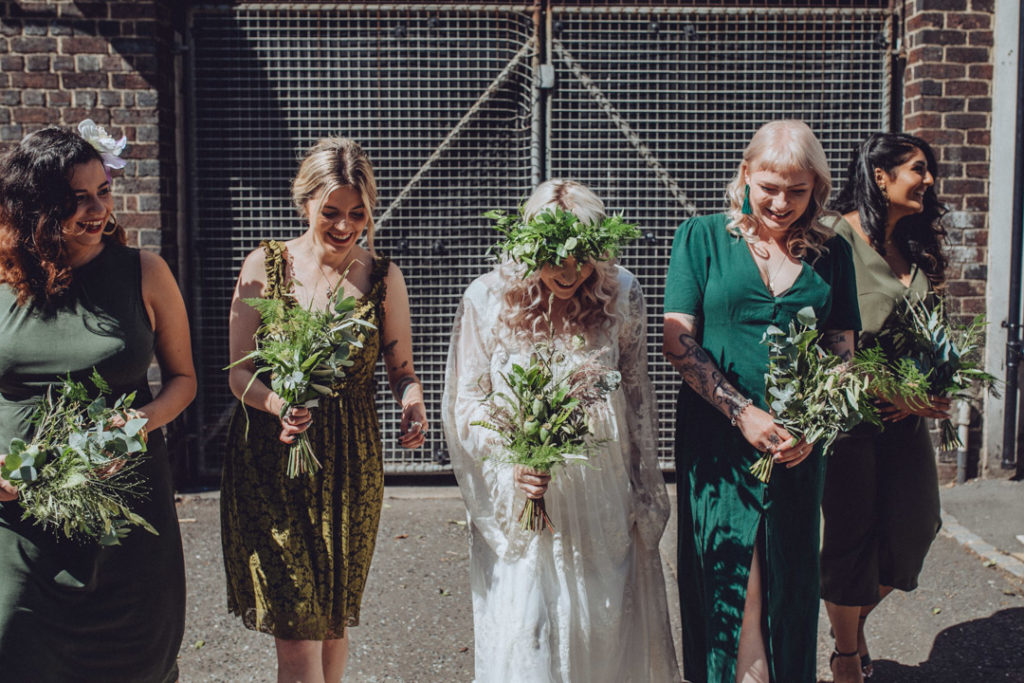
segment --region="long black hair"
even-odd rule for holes
[[[59,127],[49,127],[28,135],[16,146],[0,158],[0,282],[6,282],[17,290],[19,303],[24,303],[30,298],[46,303],[63,292],[70,285],[72,271],[68,264],[64,235],[64,223],[76,212],[77,200],[70,183],[75,166],[93,161],[103,162],[100,154],[90,143],[76,133]],[[123,244],[126,240],[123,228],[117,226],[113,235],[104,238]]]
[[[891,175],[894,169],[905,162],[918,149],[924,154],[929,172],[936,178],[938,169],[934,153],[927,142],[917,137],[901,133],[875,133],[868,137],[855,151],[848,169],[846,182],[831,208],[843,214],[858,212],[864,233],[870,238],[873,248],[883,256],[888,210],[886,199],[876,181],[875,169],[879,168]],[[942,251],[941,240],[946,234],[939,220],[947,209],[940,203],[933,185],[926,188],[923,198],[923,211],[903,217],[897,223],[891,239],[906,259],[920,268],[935,287],[944,284],[947,260]]]

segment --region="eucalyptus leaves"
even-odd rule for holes
[[[281,299],[248,298],[243,300],[260,313],[262,324],[256,334],[256,348],[227,368],[252,360],[258,367],[245,391],[259,375],[270,372],[270,387],[285,403],[281,417],[293,406],[316,407],[321,396],[334,396],[336,391],[330,386],[345,375],[344,369],[353,364],[349,359],[351,347],[360,348],[361,343],[356,335],[358,328],[376,329],[370,322],[351,316],[357,304],[355,297],[344,297],[340,287],[328,297],[328,305],[320,311],[305,308]],[[321,468],[307,433],[299,433],[289,448],[287,474],[292,479],[303,473],[312,474]]]
[[[786,332],[775,326],[768,327],[761,342],[769,347],[769,368],[765,376],[765,397],[776,423],[782,426],[798,441],[801,437],[808,443],[822,444],[822,454],[826,455],[839,432],[848,430],[865,420],[877,422],[877,415],[866,394],[870,387],[869,377],[857,371],[856,363],[847,365],[837,356],[822,349],[818,344],[819,334],[813,308],[807,307],[800,310]],[[749,470],[761,481],[767,483],[770,479],[773,463],[772,454],[764,454]]]
[[[894,310],[895,324],[889,324],[877,338],[876,358],[884,363],[885,372],[877,372],[873,383],[880,395],[899,395],[912,405],[916,402],[927,402],[929,395],[947,395],[961,399],[972,398],[968,391],[976,382],[996,396],[998,379],[984,371],[978,363],[977,354],[986,323],[981,315],[963,328],[949,324],[942,300],[930,307],[923,300],[906,298]],[[962,446],[951,420],[940,420],[941,446],[948,451]]]
[[[508,254],[511,259],[526,266],[524,278],[548,263],[558,266],[569,256],[575,257],[576,262],[581,265],[589,258],[596,261],[607,260],[616,256],[624,245],[640,236],[640,231],[635,225],[626,223],[620,215],[609,216],[597,224],[584,223],[572,213],[559,207],[555,207],[544,211],[527,221],[520,210],[514,216],[498,210],[487,211],[484,216],[496,221],[493,227],[506,238],[493,248]]]
[[[580,362],[570,366],[567,353],[555,348],[553,341],[537,345],[528,365],[513,364],[508,372],[501,375],[510,392],[494,391],[484,399],[489,419],[470,423],[500,433],[504,440],[504,449],[500,459],[504,462],[546,472],[568,462],[585,462],[598,443],[593,441],[589,413],[593,406],[618,387],[621,381],[620,373],[601,364],[594,353],[585,355]],[[522,530],[542,531],[545,527],[554,531],[542,498],[534,500],[528,498],[519,519]],[[576,350],[583,349],[583,339],[577,336],[573,338]]]
[[[131,407],[135,394],[122,395],[108,408],[106,396],[111,392],[109,387],[94,369],[91,382],[101,394],[93,399],[84,385],[69,378],[48,388],[33,414],[34,435],[29,442],[17,437],[10,442],[0,475],[17,486],[24,517],[70,539],[97,542],[104,545],[115,545],[137,525],[154,534],[158,533],[147,521],[131,510],[131,503],[147,493],[144,480],[137,471],[146,448],[145,418],[132,417]]]

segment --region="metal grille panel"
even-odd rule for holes
[[[612,211],[621,211],[645,230],[648,239],[629,247],[621,260],[643,283],[649,315],[648,338],[650,366],[661,411],[660,438],[662,463],[672,462],[675,399],[680,380],[661,354],[661,310],[665,276],[674,230],[691,212],[712,213],[724,210],[724,191],[753,132],[766,121],[781,118],[802,118],[818,134],[828,154],[835,182],[842,178],[852,147],[870,133],[887,127],[888,96],[887,35],[888,13],[884,10],[760,10],[726,11],[640,7],[627,14],[619,7],[560,8],[556,15],[553,57],[558,83],[552,105],[550,139],[550,176],[577,179],[593,188]]]
[[[410,289],[417,370],[425,385],[433,430],[424,449],[406,452],[396,446],[397,410],[389,395],[380,391],[386,467],[391,471],[445,470],[439,404],[451,322],[464,286],[489,267],[482,255],[494,238],[481,213],[488,208],[513,206],[532,189],[531,160],[546,149],[550,177],[570,177],[588,184],[614,209],[641,223],[650,238],[630,248],[623,260],[640,277],[648,299],[650,360],[662,413],[663,464],[670,466],[675,379],[660,354],[661,290],[674,228],[689,213],[721,210],[724,187],[750,134],[764,121],[785,116],[803,118],[819,133],[838,176],[853,143],[887,124],[887,11],[862,0],[844,10],[776,8],[650,6],[640,2],[601,7],[554,4],[556,89],[551,93],[550,123],[544,140],[535,138],[533,60],[533,8],[500,3],[446,4],[243,3],[232,6],[199,4],[192,10],[195,234],[193,296],[201,377],[199,474],[217,474],[226,418],[234,404],[226,382],[228,304],[241,259],[264,237],[290,239],[305,229],[290,203],[289,184],[302,151],[322,135],[343,134],[360,141],[375,164],[380,192],[377,247],[400,263]]]

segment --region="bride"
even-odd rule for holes
[[[507,256],[498,267],[474,281],[466,290],[456,318],[447,367],[443,414],[451,460],[467,507],[471,542],[471,582],[474,610],[476,680],[480,682],[545,681],[679,681],[679,674],[671,635],[658,545],[669,515],[668,495],[657,463],[656,406],[647,371],[644,302],[636,277],[613,261],[622,240],[607,231],[603,202],[587,188],[575,182],[551,180],[541,184],[525,204],[521,221],[503,246]],[[567,365],[596,352],[602,363],[621,372],[622,383],[596,406],[591,429],[600,444],[586,464],[564,467],[553,476],[501,462],[502,436],[472,423],[487,417],[482,400],[492,391],[508,390],[501,376],[514,362],[526,366],[535,343],[549,337],[551,328]],[[517,518],[527,498],[543,497],[554,531],[521,530]],[[558,221],[557,207],[579,219]],[[543,239],[530,242],[539,229],[548,230]],[[594,239],[576,239],[583,229]]]

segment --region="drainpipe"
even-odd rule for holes
[[[1004,326],[1007,330],[1004,423],[1002,451],[1002,469],[1016,469],[1015,480],[1024,479],[1024,459],[1017,456],[1018,370],[1021,359],[1021,342],[1020,335],[1022,232],[1024,228],[1024,107],[1017,106],[1015,145],[1015,162],[1012,219],[1011,226],[1009,310]],[[1018,103],[1024,98],[1024,15],[1018,20],[1017,81]]]

